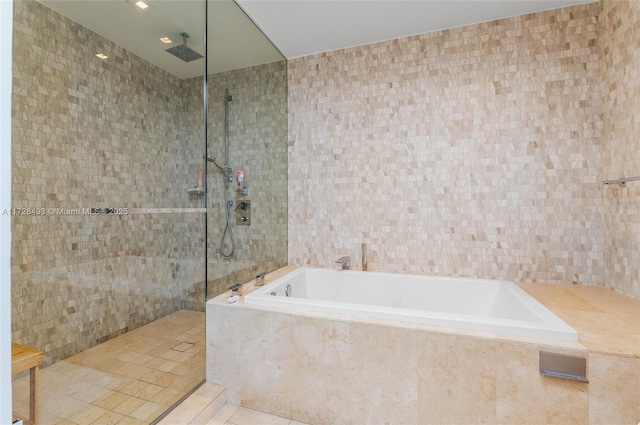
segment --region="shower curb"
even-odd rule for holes
[[[205,425],[226,403],[226,388],[215,384],[207,383],[204,380],[200,385],[184,396],[149,425],[173,425],[177,424],[192,425]]]

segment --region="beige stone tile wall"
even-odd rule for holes
[[[133,213],[136,208],[202,208],[203,201],[189,199],[185,189],[195,181],[195,173],[188,169],[186,159],[195,155],[196,144],[184,145],[180,137],[181,119],[181,81],[85,28],[32,0],[14,2],[14,91],[13,95],[12,208],[45,208],[46,215],[23,213],[12,216],[12,340],[44,350],[46,363],[63,358],[179,309],[181,289],[194,283],[186,281],[187,274],[201,283],[204,279],[202,261],[199,278],[185,260],[204,257],[203,245],[196,236],[204,231],[203,214]],[[126,215],[68,215],[56,209],[127,208]],[[171,275],[171,262],[183,264],[183,268],[175,279]],[[110,57],[103,61],[94,56],[100,51]]]
[[[602,83],[602,143],[604,147],[602,161],[603,179],[617,179],[622,176],[629,177],[640,176],[640,72],[640,1],[616,1],[604,0],[598,26],[598,35],[603,78]],[[605,274],[605,285],[640,300],[640,213],[640,182],[630,182],[626,187],[606,186],[602,188],[605,204],[606,241],[604,246]]]
[[[212,164],[208,166],[209,208],[208,236],[209,261],[217,267],[210,267],[209,282],[209,294],[215,295],[225,291],[230,285],[248,281],[259,273],[270,271],[287,264],[287,92],[286,62],[282,61],[211,75],[208,80],[209,136],[208,155],[215,159],[220,165],[224,164],[224,96],[227,89],[233,100],[228,104],[229,145],[229,165],[235,170],[243,167],[246,171],[246,184],[249,194],[245,196],[237,191],[236,180],[229,185],[229,200],[234,202],[231,215],[233,232],[236,243],[236,253],[231,260],[224,259],[219,253],[219,247],[225,224],[225,212],[224,189],[222,176]],[[202,78],[185,81],[185,91],[189,113],[185,115],[185,134],[195,140],[202,137],[202,115],[199,106],[202,102]],[[242,200],[251,200],[251,226],[236,225],[235,209]]]
[[[232,97],[229,107],[228,125],[229,163],[234,169],[242,168],[246,170],[246,183],[249,195],[243,196],[234,189],[238,187],[235,180],[231,186],[233,192],[230,198],[234,201],[234,210],[242,199],[251,200],[251,226],[235,225],[236,213],[232,215],[234,235],[236,239],[236,253],[233,262],[254,262],[252,267],[230,276],[229,284],[245,282],[260,273],[270,271],[287,264],[287,90],[286,61],[273,63],[217,74],[209,80],[209,117],[212,124],[209,142],[209,154],[220,159],[224,157],[224,105],[223,98],[226,88]],[[209,250],[212,256],[220,258],[218,249],[224,226],[224,203],[222,193],[222,176],[212,171],[209,175],[209,184],[212,188],[209,205]],[[212,293],[216,294],[226,290],[228,285],[215,287]]]
[[[289,61],[289,263],[331,267],[339,256],[351,255],[353,267],[360,268],[360,243],[368,243],[370,270],[513,279],[518,281],[569,282],[591,285],[605,285],[605,235],[601,161],[603,155],[600,86],[601,76],[596,29],[600,4],[594,3],[313,55]]]

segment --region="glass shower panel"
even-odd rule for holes
[[[13,186],[12,257],[12,336],[14,341],[45,353],[40,378],[40,422],[45,424],[132,420],[150,423],[204,379],[205,219],[206,213],[204,181],[198,181],[199,170],[204,168],[204,106],[201,94],[205,59],[186,54],[194,51],[204,55],[205,1],[149,1],[145,10],[133,2],[22,0],[14,5]],[[28,412],[28,376],[16,375],[13,382],[14,411],[24,418]]]
[[[287,265],[287,89],[286,60],[234,1],[209,1],[208,9],[208,142],[207,153],[211,160],[208,164],[208,297],[215,296],[234,284],[249,281],[258,274]]]

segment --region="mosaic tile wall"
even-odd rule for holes
[[[602,91],[602,142],[604,147],[602,179],[617,179],[622,176],[629,177],[640,176],[640,1],[613,1],[605,0],[602,4],[598,27],[603,78]],[[612,186],[602,186],[605,203],[606,240],[604,254],[606,264],[605,285],[640,300],[640,182],[629,182],[626,187]]]
[[[360,269],[360,243],[367,243],[370,270],[511,279],[518,281],[565,282],[603,286],[605,271],[602,174],[600,71],[596,30],[600,5],[596,3],[500,20],[289,60],[289,263],[331,267],[339,256],[351,255],[353,268]]]
[[[33,0],[15,2],[14,18],[13,173],[13,208],[45,208],[46,214],[14,215],[12,223],[12,340],[44,350],[46,365],[182,308],[204,310],[204,214],[187,210],[204,207],[204,196],[187,196],[187,188],[194,187],[204,151],[202,112],[202,79],[180,80]],[[276,203],[268,203],[278,197],[266,184],[270,178],[265,171],[249,161],[245,165],[256,189],[249,198],[257,202],[253,227],[239,232],[239,254],[236,261],[225,265],[212,255],[209,259],[210,277],[215,280],[239,270],[266,267],[258,261],[247,267],[246,246],[268,249],[266,266],[274,268],[277,254],[286,264],[286,113],[286,68],[278,66],[262,74],[244,72],[238,80],[253,81],[254,87],[236,99],[248,101],[276,86],[272,84],[261,92],[255,85],[281,78],[280,89],[248,116],[245,126],[256,122],[262,129],[251,135],[247,129],[242,136],[252,137],[252,160],[265,167],[284,157],[277,185],[283,193]],[[85,216],[72,210],[90,208],[129,208],[127,215]],[[276,155],[276,137],[266,137],[268,122],[281,126],[279,159]],[[276,225],[283,236],[277,240],[271,237],[275,232],[263,223]],[[283,117],[277,122],[273,115],[264,116],[269,108]],[[110,57],[104,62],[94,56],[100,50]],[[267,146],[269,154],[258,154],[257,149]],[[272,245],[281,243],[280,254]],[[258,208],[264,201],[267,211]]]
[[[259,273],[273,270],[287,264],[287,91],[286,61],[282,61],[213,75],[208,79],[209,97],[209,155],[220,164],[224,164],[224,96],[227,89],[233,100],[228,104],[229,145],[229,164],[233,169],[244,168],[246,172],[246,184],[249,195],[243,196],[237,189],[237,181],[231,183],[228,190],[230,200],[234,202],[231,216],[232,230],[236,244],[236,253],[230,261],[219,255],[220,240],[226,223],[223,178],[213,165],[208,167],[209,205],[209,221],[208,225],[209,259],[217,264],[216,268],[210,268],[209,281],[209,296],[221,293],[234,283],[243,283],[253,278]],[[202,101],[202,80],[197,78],[187,82],[188,105],[199,105]],[[251,201],[251,226],[236,225],[236,208],[243,199]],[[186,119],[194,125],[185,124],[185,131],[196,127],[201,119],[201,111],[188,114]],[[224,248],[229,249],[227,237]]]
[[[179,309],[180,293],[198,271],[186,266],[176,280],[172,276],[170,263],[184,262],[184,258],[203,258],[204,215],[135,214],[133,209],[203,207],[202,200],[194,202],[186,197],[186,189],[193,179],[184,158],[195,156],[196,145],[185,146],[180,137],[181,81],[37,2],[15,1],[14,21],[13,169],[12,208],[46,208],[46,215],[20,214],[13,216],[12,255],[12,322],[13,340],[45,351],[47,363],[77,352]],[[89,216],[73,210],[95,208],[127,208],[127,215]],[[100,50],[110,58],[104,62],[94,56]],[[205,280],[202,263],[198,280]]]

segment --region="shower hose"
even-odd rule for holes
[[[230,258],[234,255],[236,246],[230,223],[231,223],[231,214],[232,202],[229,201],[228,196],[228,191],[229,181],[226,175],[223,176],[224,188],[224,195],[226,214],[226,222],[222,236],[220,242],[219,250],[221,255],[225,258]],[[230,241],[230,250],[225,250],[225,241],[228,237]]]

